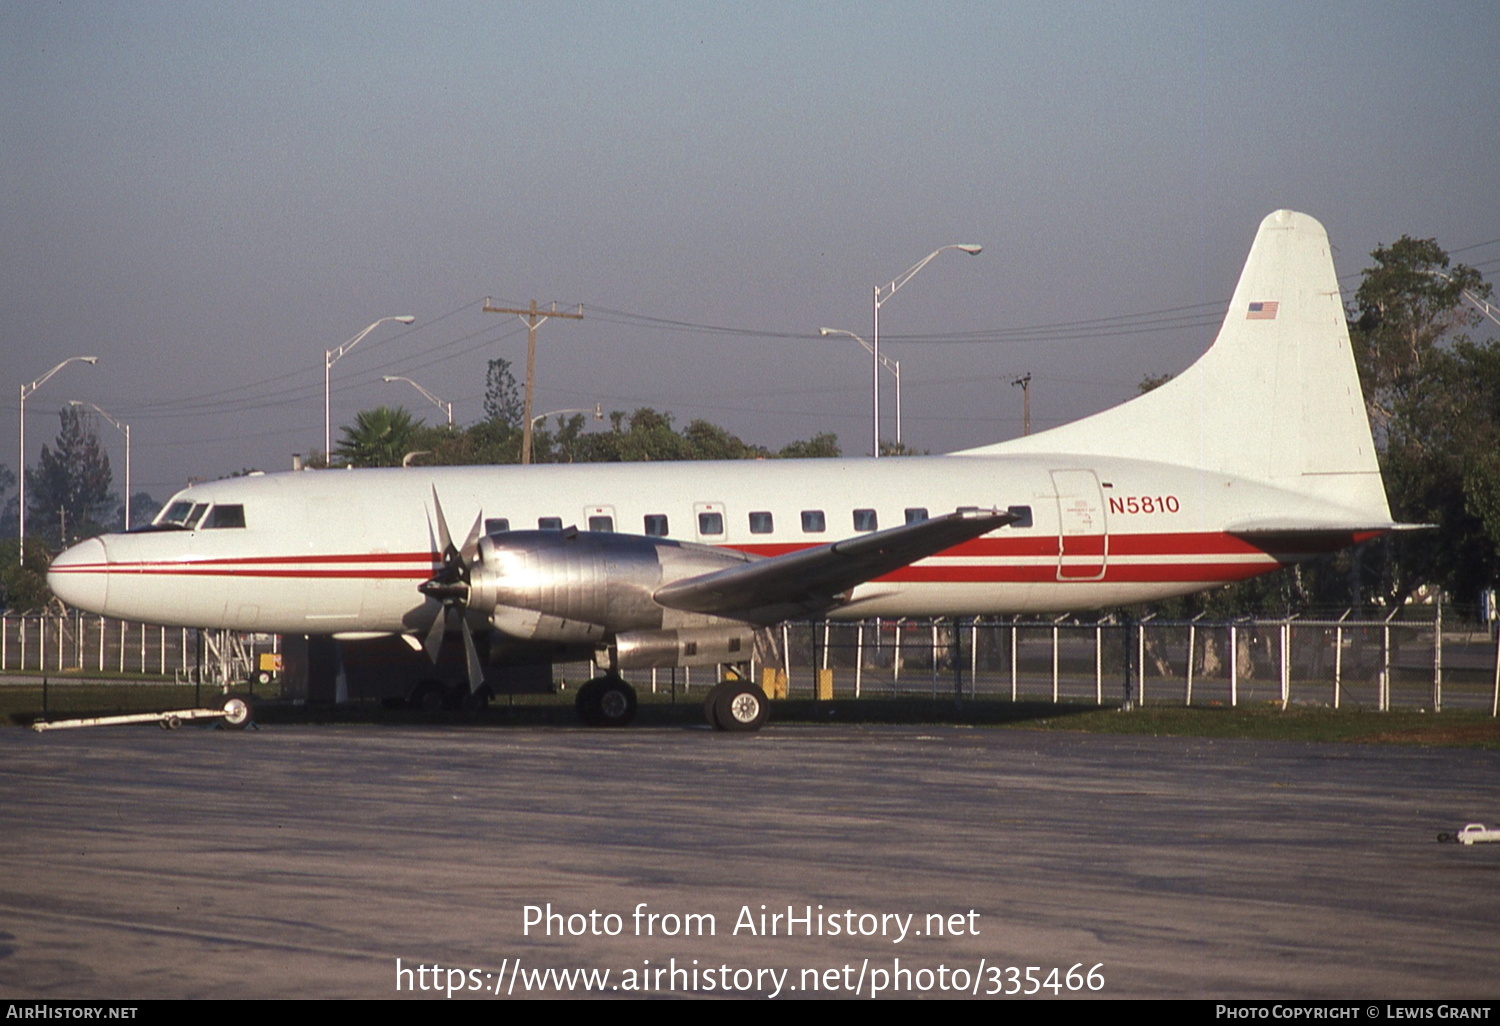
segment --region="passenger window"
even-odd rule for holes
[[[800,514],[803,533],[823,533],[826,529],[825,515],[822,510],[805,510]]]
[[[905,523],[910,524],[922,522],[929,519],[928,510],[925,508],[907,508],[905,511]]]
[[[592,532],[614,532],[613,517],[606,515],[596,515],[588,517],[588,530]]]
[[[486,518],[484,522],[484,529],[486,534],[491,535],[508,532],[510,527],[508,518]]]
[[[1012,506],[1008,507],[1007,512],[1015,515],[1019,518],[1008,526],[1015,528],[1029,528],[1033,526],[1032,508],[1028,505]]]
[[[698,513],[699,535],[722,535],[724,531],[724,522],[722,513],[715,511],[707,511]]]
[[[562,520],[558,517],[541,517],[538,521],[538,528],[541,530],[547,530],[560,531],[562,528]]]
[[[855,509],[853,513],[853,525],[855,531],[868,532],[877,530],[877,520],[876,511],[872,509]]]
[[[245,528],[244,505],[234,504],[220,504],[214,506],[208,515],[203,525],[207,529],[232,528]]]
[[[644,515],[644,534],[651,537],[666,537],[669,532],[668,519],[667,515],[653,514]]]
[[[751,512],[748,517],[751,534],[768,534],[773,533],[773,515],[769,512]]]

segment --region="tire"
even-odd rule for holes
[[[714,688],[712,692],[717,692],[717,699],[714,703],[711,721],[716,729],[728,732],[757,732],[766,720],[769,709],[769,702],[762,690],[752,682],[743,680],[725,681]]]
[[[488,686],[483,686],[476,692],[466,687],[462,689],[459,704],[461,711],[472,714],[477,714],[486,710],[491,699],[491,694]]]
[[[577,707],[584,722],[592,727],[623,727],[632,722],[637,709],[637,697],[633,688],[619,677],[606,676],[592,680],[579,689]]]
[[[718,707],[723,695],[724,684],[720,683],[710,689],[703,702],[703,711],[705,720],[709,726],[716,730],[725,730],[718,720]]]
[[[575,708],[580,721],[587,725],[597,725],[592,722],[590,710],[594,707],[597,701],[596,695],[603,678],[596,678],[585,683],[578,688],[575,698]]]
[[[252,674],[250,680],[252,684],[264,687],[271,685],[273,677],[270,671],[264,670],[258,670]]]
[[[417,711],[430,714],[440,713],[448,707],[448,690],[441,682],[434,680],[426,680],[421,682],[414,688],[409,701],[411,708]]]
[[[247,696],[229,695],[222,701],[221,708],[224,714],[222,722],[226,729],[243,730],[252,722],[254,709],[252,701]]]

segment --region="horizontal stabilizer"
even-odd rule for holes
[[[829,609],[839,603],[839,596],[853,587],[1016,521],[1016,514],[989,510],[962,510],[952,514],[765,559],[674,582],[658,590],[654,596],[659,604],[680,610],[724,616],[755,623],[771,623],[792,616]]]
[[[1226,533],[1243,537],[1252,537],[1264,535],[1313,534],[1363,535],[1389,532],[1433,529],[1438,525],[1397,523],[1389,520],[1358,523],[1346,520],[1333,522],[1311,518],[1279,517],[1275,518],[1261,518],[1233,523],[1225,527]]]

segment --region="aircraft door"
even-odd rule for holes
[[[1102,493],[1095,472],[1088,470],[1052,470],[1051,475],[1056,489],[1059,515],[1059,556],[1057,579],[1063,581],[1101,580],[1105,572],[1108,546],[1107,527]]]
[[[286,592],[292,607],[278,612],[300,614],[309,633],[332,633],[350,629],[349,625],[358,621],[369,591],[383,583],[378,578],[367,579],[347,565],[323,562],[314,557],[298,561],[296,588]],[[303,507],[304,524],[301,536],[308,552],[331,553],[356,549],[365,541],[364,508],[332,496],[317,495],[307,498]]]

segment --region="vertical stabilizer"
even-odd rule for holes
[[[1390,519],[1327,237],[1321,224],[1305,214],[1280,209],[1263,219],[1216,341],[1196,363],[1161,387],[1119,406],[1053,430],[964,452],[960,456],[1044,452],[1136,458],[1194,467],[1259,480],[1356,511],[1376,523]]]

